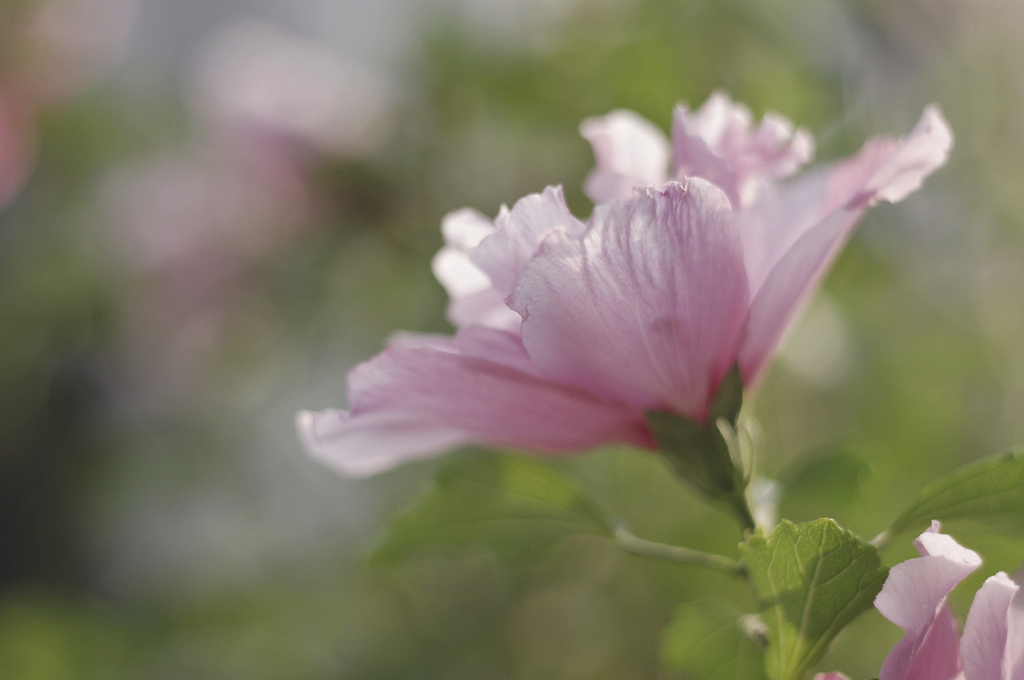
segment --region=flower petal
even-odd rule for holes
[[[899,202],[922,185],[924,178],[946,163],[953,141],[952,132],[937,106],[929,105],[909,135],[900,141],[887,138],[870,140],[856,156],[836,166],[831,174],[827,196],[823,210],[828,211],[844,205],[849,209],[869,206],[879,201]]]
[[[477,327],[445,343],[433,335],[421,342],[414,336],[402,336],[376,357],[354,368],[349,377],[351,411],[299,414],[299,429],[304,443],[313,455],[349,475],[371,475],[409,460],[426,457],[467,442],[519,447],[550,453],[568,453],[614,442],[654,448],[642,414],[619,403],[602,399],[578,388],[553,383],[537,376],[516,334]]]
[[[758,187],[763,181],[785,177],[793,173],[813,157],[814,143],[810,134],[803,128],[795,130],[791,122],[778,114],[766,113],[758,127],[751,131],[752,115],[744,105],[734,103],[725,92],[717,91],[694,113],[682,105],[677,106],[674,113],[672,135],[674,177],[698,176],[709,180],[724,190],[736,206],[748,205],[756,198]]]
[[[1011,602],[1007,617],[1007,639],[1004,657],[1004,666],[1007,680],[1024,680],[1024,582],[1024,573],[1019,572],[1014,578],[1014,583],[1019,587]]]
[[[495,223],[497,227],[495,233],[482,240],[478,246],[467,251],[472,262],[488,275],[495,289],[505,296],[510,292],[517,276],[524,265],[537,251],[544,238],[556,231],[564,231],[571,234],[581,234],[585,229],[585,225],[571,214],[566,204],[561,187],[547,187],[542,193],[529,195],[516,202],[511,211],[500,214]]]
[[[846,211],[835,211],[817,224],[797,241],[776,265],[767,278],[758,288],[752,290],[748,331],[744,344],[739,354],[739,362],[745,386],[755,384],[775,349],[785,329],[827,272],[827,265],[834,260],[859,216]]]
[[[472,296],[491,288],[491,282],[485,273],[472,263],[465,251],[449,246],[444,246],[434,257],[431,264],[434,275],[445,289],[452,301],[466,297]]]
[[[880,200],[899,201],[919,186],[925,177],[945,162],[952,140],[950,130],[936,107],[927,108],[911,134],[901,141],[884,139],[869,141],[858,155],[828,170],[812,173],[787,186],[765,190],[755,204],[741,211],[737,218],[742,237],[748,277],[751,287],[751,328],[740,359],[746,384],[755,382],[789,322],[809,296],[838,254],[865,209]]]
[[[584,191],[595,203],[604,203],[613,200],[631,198],[634,186],[649,185],[661,186],[668,179],[669,145],[665,135],[654,125],[634,112],[626,110],[616,110],[605,116],[587,118],[580,125],[580,133],[592,146],[597,164],[586,180]]]
[[[383,472],[405,462],[428,457],[469,442],[470,438],[466,432],[422,419],[416,419],[404,413],[384,411],[356,416],[347,411],[328,409],[320,412],[302,411],[297,414],[296,424],[302,443],[312,456],[333,467],[346,476],[357,477],[369,476]]]
[[[981,560],[977,553],[962,547],[949,536],[939,533],[940,524],[935,522],[914,543],[922,557],[908,560],[893,567],[881,591],[875,600],[875,607],[889,620],[904,629],[905,636],[888,655],[881,669],[880,680],[951,680],[960,673],[956,623],[946,602],[947,596],[958,583],[980,566]]]
[[[501,330],[517,330],[521,322],[520,316],[509,308],[505,302],[505,295],[492,287],[475,294],[460,298],[451,300],[447,310],[447,316],[450,322],[458,328],[463,328],[473,325],[478,325]]]
[[[468,251],[477,246],[485,238],[495,232],[495,224],[485,216],[474,210],[465,208],[446,215],[442,221],[442,232],[447,244],[433,257],[432,270],[450,297],[447,313],[449,321],[458,328],[474,324],[503,329],[514,330],[518,328],[521,318],[504,304],[505,293],[494,288],[489,276],[469,258]],[[503,222],[507,219],[507,210],[503,207],[498,219]]]
[[[717,187],[696,178],[687,187],[671,181],[661,190],[640,190],[631,201],[617,201],[597,207],[584,237],[553,236],[524,268],[507,302],[524,318],[521,331],[528,354],[546,376],[645,409],[665,409],[703,420],[711,396],[735,357],[746,318],[747,288],[740,245],[727,198]]]
[[[977,593],[966,620],[960,646],[965,676],[973,680],[1006,680],[1009,676],[1004,674],[1003,666],[1007,643],[1008,612],[1012,601],[1019,588],[1004,572],[1000,572],[986,580]]]

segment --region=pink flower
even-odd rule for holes
[[[557,455],[617,441],[651,449],[656,446],[644,416],[647,410],[669,411],[702,422],[723,376],[737,363],[746,386],[757,380],[788,322],[824,274],[864,210],[879,200],[899,201],[944,162],[953,137],[937,109],[931,106],[905,140],[873,140],[855,157],[778,187],[767,180],[795,169],[805,152],[795,138],[780,143],[782,124],[772,123],[750,134],[741,121],[704,145],[736,181],[722,188],[702,177],[709,166],[675,164],[694,175],[665,183],[654,174],[639,176],[647,184],[597,206],[586,224],[569,213],[559,187],[525,197],[492,221],[470,209],[451,213],[442,223],[446,245],[434,260],[434,271],[452,298],[448,316],[459,330],[453,338],[405,335],[349,375],[349,411],[302,412],[298,417],[299,434],[309,451],[348,474],[370,474],[468,442],[519,447]],[[587,186],[618,186],[609,168],[645,173],[644,159],[659,159],[655,133],[629,114],[613,114],[614,120],[584,122],[583,131],[595,144],[601,178]],[[759,184],[758,199],[748,206],[733,199],[749,180]],[[626,157],[634,150],[644,156],[635,163]]]
[[[947,601],[947,596],[957,584],[982,564],[977,553],[962,547],[949,536],[939,533],[940,524],[935,522],[914,542],[922,556],[894,566],[875,602],[876,608],[888,619],[905,630],[905,635],[886,658],[880,673],[880,680],[1021,680],[1024,676],[1024,589],[1019,582],[1001,572],[988,579],[977,593],[967,618],[962,638],[958,638],[958,627]]]
[[[1024,583],[1021,575],[1011,579],[1005,572],[1000,572],[986,580],[976,595],[965,624],[960,648],[966,680],[1024,680]]]
[[[947,602],[947,596],[957,584],[981,565],[981,558],[974,552],[962,547],[949,536],[939,533],[940,524],[934,521],[932,526],[915,540],[915,545],[922,557],[908,560],[893,567],[875,602],[876,608],[888,619],[905,630],[905,637],[893,648],[883,664],[878,680],[951,680],[959,675],[961,668],[958,646],[957,624]]]
[[[194,88],[196,105],[208,123],[225,132],[243,133],[253,143],[295,144],[324,154],[345,157],[363,157],[378,151],[392,131],[395,116],[393,96],[383,81],[325,49],[260,22],[247,21],[232,26],[219,34],[201,60]]]

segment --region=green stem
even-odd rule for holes
[[[885,530],[878,535],[868,543],[877,549],[880,550],[884,549],[888,544],[891,537],[889,530]]]
[[[746,574],[745,567],[739,562],[723,556],[683,547],[655,542],[640,538],[631,533],[626,527],[620,524],[616,528],[614,534],[615,539],[620,548],[627,552],[639,555],[683,563],[693,564],[719,570],[735,575],[742,576]]]

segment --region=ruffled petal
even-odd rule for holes
[[[537,251],[541,243],[549,234],[559,231],[575,235],[581,234],[585,229],[585,225],[571,214],[566,204],[561,187],[547,187],[542,193],[529,195],[516,202],[511,211],[501,214],[495,223],[497,227],[495,233],[482,240],[478,246],[468,251],[470,260],[490,278],[494,288],[504,296],[510,292],[517,276],[524,265]]]
[[[735,358],[745,322],[748,298],[740,244],[728,199],[717,187],[696,178],[687,187],[671,181],[662,190],[639,190],[633,199],[597,206],[584,237],[553,236],[524,268],[507,302],[523,317],[522,338],[530,357],[545,375],[645,409],[665,409],[703,420],[711,395]]]
[[[973,680],[1008,680],[1009,676],[1004,674],[1003,666],[1007,643],[1008,613],[1011,601],[1019,588],[1003,571],[986,580],[977,593],[966,620],[960,646],[960,651],[966,678]]]
[[[745,106],[732,102],[728,95],[720,91],[715,93],[694,113],[681,104],[674,110],[672,136],[674,177],[697,176],[709,180],[724,190],[737,207],[748,205],[757,197],[759,187],[764,181],[782,178],[792,174],[813,157],[814,143],[811,134],[803,129],[795,129],[791,122],[778,114],[766,113],[758,127],[752,130],[752,115]]]
[[[936,105],[928,105],[911,133],[901,140],[886,138],[870,140],[856,156],[836,166],[831,174],[823,212],[844,206],[850,209],[869,206],[880,201],[899,202],[921,186],[925,178],[946,163],[953,141],[952,131]]]
[[[799,310],[833,262],[866,208],[880,200],[898,201],[920,185],[925,177],[945,162],[952,140],[951,132],[936,107],[928,107],[910,135],[899,141],[885,139],[869,141],[858,155],[827,170],[811,173],[784,187],[766,190],[752,206],[741,211],[737,216],[751,291],[751,328],[740,359],[746,384],[755,382],[789,322]]]
[[[410,460],[427,457],[467,442],[524,448],[545,453],[571,453],[607,443],[626,443],[653,449],[654,445],[641,413],[613,401],[599,398],[577,387],[561,385],[538,377],[516,334],[478,327],[445,342],[432,335],[422,341],[414,336],[401,336],[379,355],[355,368],[349,375],[350,410],[300,414],[298,423],[302,440],[313,455],[349,475],[371,475]]]
[[[626,110],[616,110],[605,116],[587,118],[580,124],[580,134],[591,144],[595,156],[596,166],[586,179],[584,192],[595,203],[604,203],[613,200],[630,198],[634,187],[640,185],[662,186],[668,178],[669,145],[665,135],[654,125],[634,112]]]
[[[977,553],[961,546],[949,536],[939,533],[940,524],[934,521],[931,527],[915,540],[915,545],[922,557],[908,560],[893,567],[881,591],[875,600],[875,606],[886,618],[904,630],[905,636],[893,649],[884,661],[879,680],[953,680],[961,671],[956,623],[946,601],[947,596],[957,584],[980,566],[981,560]]]

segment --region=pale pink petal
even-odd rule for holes
[[[869,141],[857,156],[837,166],[832,174],[824,209],[829,210],[845,205],[849,208],[870,206],[879,201],[899,202],[922,185],[924,178],[946,163],[953,141],[952,132],[937,106],[929,105],[909,135],[900,141],[884,138]]]
[[[521,268],[536,252],[544,238],[557,230],[580,235],[586,226],[570,214],[560,187],[548,187],[542,193],[529,195],[519,200],[510,212],[504,205],[494,222],[474,210],[464,209],[448,214],[441,223],[446,244],[433,260],[433,271],[450,296],[448,318],[457,327],[465,327],[473,324],[512,331],[519,327],[521,317],[506,306],[505,300]]]
[[[900,642],[896,644],[884,662],[880,673],[880,680],[953,680],[961,674],[961,666],[958,651],[958,631],[956,621],[948,605],[944,602],[928,627],[919,635],[907,634]]]
[[[432,268],[435,276],[453,300],[478,293],[491,287],[491,283],[488,276],[470,261],[466,251],[476,246],[487,236],[495,232],[495,228],[492,221],[482,214],[469,208],[464,208],[447,214],[442,220],[442,232],[446,245],[437,253],[432,262]]]
[[[850,680],[846,675],[837,671],[827,673],[819,673],[815,675],[813,680]]]
[[[445,289],[452,301],[475,295],[491,288],[490,278],[471,261],[465,251],[449,246],[445,246],[436,254],[431,263],[433,272],[435,276]]]
[[[673,159],[673,173],[674,177],[695,176],[709,180],[724,190],[733,201],[738,201],[737,174],[729,159],[722,155],[722,139],[728,135],[736,136],[734,131],[750,128],[750,111],[741,105],[733,105],[725,93],[715,92],[697,112],[691,112],[683,105],[678,105],[674,111],[672,131]]]
[[[495,223],[497,228],[495,232],[481,241],[478,246],[469,250],[469,255],[472,262],[488,275],[495,289],[506,295],[510,292],[517,276],[524,265],[537,251],[541,243],[549,234],[558,231],[576,235],[584,231],[585,225],[573,216],[566,205],[561,187],[547,187],[542,193],[529,195],[519,200],[507,214],[501,214]]]
[[[494,222],[478,211],[471,208],[463,208],[449,213],[442,218],[441,230],[446,244],[464,251],[476,246],[485,238],[495,231]],[[507,212],[503,206],[502,213]]]
[[[497,230],[493,221],[475,210],[465,208],[448,214],[442,219],[442,231],[446,244],[433,258],[432,267],[435,276],[445,289],[450,299],[447,311],[448,320],[458,328],[474,324],[503,329],[516,330],[521,318],[504,303],[505,293],[493,287],[490,277],[471,260],[467,252]],[[498,220],[503,223],[507,220],[508,211],[503,206]]]
[[[1007,643],[1008,612],[1013,598],[1019,588],[1003,571],[986,580],[977,593],[966,620],[960,646],[965,676],[971,680],[1008,680],[1009,676],[1004,674],[1003,666]]]
[[[786,118],[774,112],[765,112],[761,123],[749,139],[742,160],[741,166],[745,174],[773,179],[780,179],[790,176],[813,159],[815,148],[814,140],[810,132],[803,128],[794,128],[793,123]]]
[[[583,238],[551,237],[523,270],[508,302],[523,317],[522,336],[528,353],[545,375],[642,408],[670,410],[702,420],[711,396],[735,357],[744,326],[748,299],[740,245],[728,199],[717,187],[696,178],[686,186],[670,181],[662,190],[644,189],[629,201],[617,201],[597,207]]]
[[[766,186],[755,203],[737,212],[737,221],[743,242],[745,262],[752,293],[756,294],[783,257],[791,250],[801,237],[838,211],[822,209],[830,179],[829,168],[821,168],[803,174],[792,182],[781,186]]]
[[[613,442],[627,443],[652,449],[654,445],[641,413],[613,401],[599,398],[577,387],[561,385],[538,377],[515,334],[479,327],[446,343],[433,336],[423,340],[401,337],[378,356],[356,367],[349,375],[350,411],[299,415],[301,439],[313,455],[349,475],[373,474],[410,460],[432,456],[464,442],[517,447],[548,453],[570,453]]]
[[[452,324],[459,328],[463,328],[473,324],[497,329],[508,330],[517,330],[521,322],[520,316],[506,305],[504,294],[493,287],[475,294],[450,301],[447,311],[448,318]]]
[[[903,629],[906,635],[888,655],[881,669],[880,680],[952,680],[961,672],[956,624],[946,602],[947,596],[958,583],[980,566],[981,560],[977,553],[962,547],[950,537],[939,533],[940,524],[935,522],[914,543],[922,557],[908,560],[893,567],[881,591],[875,600],[875,605],[882,615]]]
[[[827,272],[827,265],[835,258],[845,242],[845,238],[859,217],[846,211],[836,211],[821,221],[799,239],[776,265],[767,278],[753,294],[750,309],[748,332],[743,346],[739,353],[739,362],[745,385],[750,386],[756,383],[786,328]]]
[[[863,209],[881,200],[896,202],[920,186],[924,178],[945,163],[952,141],[951,131],[936,107],[929,105],[911,133],[905,139],[879,138],[869,140],[858,154],[844,161],[802,175],[792,183],[778,187],[771,187],[760,195],[757,202],[742,211],[739,217],[752,288],[755,293],[778,262],[800,237],[836,210],[845,210],[859,217]]]
[[[762,182],[789,176],[812,158],[814,150],[813,138],[805,129],[794,130],[793,124],[779,114],[767,113],[758,127],[752,130],[752,115],[746,107],[735,103],[723,92],[715,92],[699,110],[691,112],[681,104],[674,111],[672,137],[673,149],[673,171],[675,177],[698,176],[713,182],[725,191],[736,206],[746,206],[756,198],[759,186]]]
[[[667,138],[657,127],[632,111],[616,110],[605,116],[587,118],[580,124],[580,133],[592,146],[597,164],[586,180],[584,191],[595,203],[602,203],[617,199],[627,199],[631,197],[633,188],[639,185],[661,186],[668,179],[669,147]]]
[[[1013,580],[1018,589],[1011,602],[1007,616],[1007,639],[1004,660],[1004,666],[1007,680],[1024,680],[1024,573],[1018,573]]]
[[[902,141],[876,140],[867,143],[859,155],[828,170],[808,174],[788,186],[764,191],[755,204],[740,211],[737,220],[742,237],[748,277],[751,287],[751,328],[740,358],[746,384],[755,383],[787,325],[826,273],[866,208],[880,200],[901,200],[945,161],[951,142],[951,133],[935,107],[928,107],[912,133]]]
[[[470,438],[466,432],[402,413],[384,411],[354,416],[349,412],[330,409],[320,412],[302,411],[297,414],[296,423],[300,439],[308,452],[315,458],[335,468],[345,476],[362,477],[378,474],[406,462],[430,457],[468,442]]]

